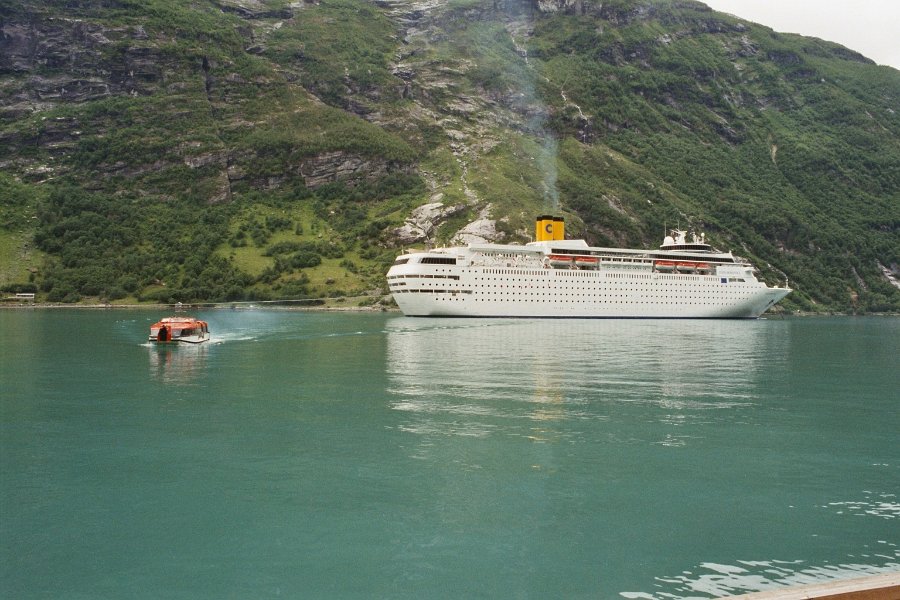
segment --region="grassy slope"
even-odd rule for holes
[[[292,268],[262,283],[255,280],[276,261],[266,254],[268,245],[286,239],[279,225],[269,232],[264,223],[270,213],[288,213],[290,231],[312,223],[317,240],[343,247],[370,220],[400,222],[409,202],[406,193],[419,187],[414,178],[399,178],[352,193],[339,184],[314,197],[306,190],[296,165],[306,157],[336,151],[395,164],[410,164],[416,155],[405,141],[343,110],[323,104],[285,76],[301,36],[308,51],[320,44],[314,54],[327,55],[343,41],[349,3],[338,3],[322,9],[317,20],[296,20],[277,32],[268,51],[276,58],[286,54],[284,70],[268,58],[244,53],[245,39],[235,34],[245,23],[202,2],[187,8],[176,2],[157,0],[148,3],[123,3],[121,11],[84,9],[77,16],[106,25],[143,26],[162,65],[165,86],[144,97],[112,97],[79,104],[65,105],[5,124],[3,132],[24,143],[10,152],[21,165],[19,184],[35,196],[59,182],[73,182],[87,197],[72,214],[62,193],[40,204],[37,239],[55,258],[42,269],[40,284],[50,299],[72,301],[81,296],[112,298],[135,295],[148,300],[235,299],[249,289],[260,298],[361,291],[372,285],[368,272],[351,264],[361,249],[353,250],[342,268],[333,256],[325,256],[302,277]],[[119,217],[136,236],[98,243],[110,201],[127,207]],[[68,130],[64,155],[55,157],[45,146],[26,143],[52,134],[48,125],[61,122],[77,124],[77,137]],[[246,223],[261,224],[263,233],[233,248],[229,236]],[[61,165],[62,176],[50,182],[26,174],[45,164]],[[335,207],[347,201],[359,204],[358,209],[327,226]],[[22,280],[21,270],[5,269],[0,285]],[[356,28],[374,25],[373,14],[354,14]],[[12,226],[0,233],[4,248],[14,244]],[[223,175],[225,161],[236,178],[229,183]],[[11,201],[3,203],[6,211],[25,211]],[[316,72],[331,72],[319,59]],[[304,242],[314,234],[290,236]],[[225,260],[205,268],[216,256]],[[370,51],[354,43],[364,56]],[[325,85],[312,80],[312,89]],[[128,261],[111,257],[126,254]]]
[[[94,100],[0,122],[0,135],[13,142],[0,157],[11,193],[1,194],[0,286],[29,277],[15,259],[34,227],[38,244],[50,254],[36,277],[46,298],[70,301],[86,296],[174,300],[268,298],[361,293],[378,285],[392,254],[385,233],[431,193],[408,167],[416,164],[440,184],[447,204],[466,201],[466,185],[505,222],[500,227],[514,239],[529,231],[532,215],[543,211],[548,139],[553,142],[559,203],[574,232],[598,243],[655,244],[665,226],[699,220],[716,244],[754,259],[772,283],[788,276],[798,291],[786,301],[789,308],[849,310],[900,310],[900,294],[886,283],[876,264],[900,264],[900,117],[896,113],[900,76],[896,71],[863,63],[831,43],[772,32],[686,3],[659,2],[652,13],[636,19],[632,1],[605,2],[603,17],[538,16],[533,21],[526,66],[503,25],[465,16],[482,3],[450,3],[445,24],[449,34],[420,50],[434,65],[468,65],[453,75],[447,93],[435,88],[417,102],[434,111],[463,94],[495,97],[496,118],[453,115],[499,142],[471,159],[464,176],[440,126],[414,112],[411,100],[400,98],[390,64],[400,45],[395,25],[373,4],[356,0],[328,0],[301,8],[293,19],[271,18],[248,22],[210,2],[128,1],[104,8],[65,8],[62,2],[43,3],[41,9],[115,27],[143,27],[159,68],[145,95]],[[312,192],[304,187],[298,166],[307,156],[336,151],[407,166],[394,174],[356,187],[331,184]],[[102,48],[107,64],[115,64],[131,39]],[[351,113],[386,116],[392,125],[381,127]],[[261,51],[248,52],[248,37],[261,42]],[[11,75],[0,91],[22,83]],[[286,2],[269,0],[267,8],[284,9]]]

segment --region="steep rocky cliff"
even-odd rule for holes
[[[797,289],[787,307],[868,311],[900,309],[896,280],[900,258],[900,76],[837,44],[784,34],[716,12],[692,0],[421,0],[290,2],[286,0],[205,0],[188,4],[167,0],[0,1],[0,181],[7,191],[0,195],[5,240],[0,285],[29,284],[54,300],[86,296],[184,300],[354,293],[379,289],[383,270],[399,245],[528,240],[532,216],[549,210],[567,215],[571,232],[599,244],[654,244],[666,224],[696,222],[719,244],[752,257],[771,281],[789,277]],[[130,233],[110,236],[113,225]]]

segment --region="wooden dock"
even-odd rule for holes
[[[773,590],[729,597],[735,600],[900,600],[900,571],[858,578],[839,580],[826,583],[798,586],[786,587]]]

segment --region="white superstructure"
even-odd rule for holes
[[[387,275],[390,292],[405,316],[637,318],[756,318],[792,291],[786,287],[769,287],[755,276],[753,266],[727,253],[715,252],[700,236],[688,241],[685,231],[673,231],[658,250],[620,249],[588,246],[584,240],[562,240],[562,220],[539,216],[537,224],[538,241],[524,245],[476,244],[403,254],[397,258]]]

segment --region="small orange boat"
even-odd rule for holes
[[[150,327],[149,342],[166,343],[187,343],[196,344],[208,341],[210,337],[207,322],[187,316],[164,317]]]

